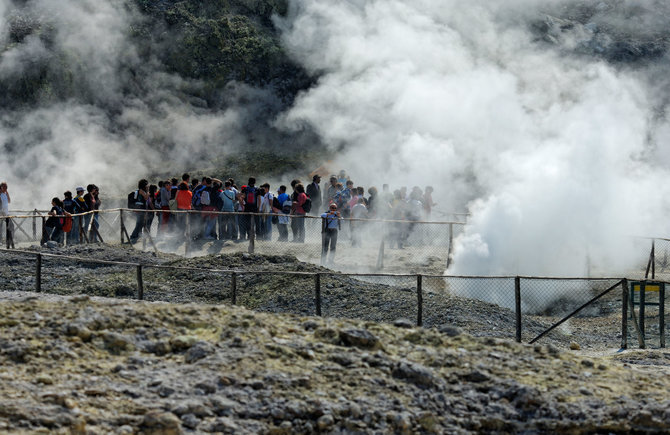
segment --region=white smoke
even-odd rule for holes
[[[291,129],[309,123],[335,151],[345,145],[347,152],[339,154],[335,164],[361,176],[362,185],[434,185],[438,204],[452,212],[467,207],[472,216],[464,232],[456,241],[451,274],[488,275],[539,275],[584,276],[587,264],[603,273],[623,274],[640,260],[640,252],[631,250],[630,235],[667,235],[668,154],[662,146],[669,134],[667,119],[654,112],[655,97],[650,93],[645,74],[629,69],[618,69],[592,56],[579,57],[569,50],[580,45],[579,32],[573,32],[559,51],[537,41],[527,20],[540,18],[544,9],[568,3],[525,0],[512,2],[384,0],[327,2],[306,0],[292,2],[288,19],[279,21],[287,47],[309,70],[322,74],[316,86],[303,94],[279,122]]]
[[[185,98],[183,90],[195,85],[176,75],[167,74],[153,58],[140,58],[130,35],[137,20],[143,19],[129,2],[89,0],[37,0],[18,3],[7,0],[0,0],[0,82],[21,84],[26,77],[31,78],[41,69],[51,75],[47,83],[58,82],[58,74],[64,74],[62,87],[72,82],[71,94],[82,97],[65,101],[52,95],[60,91],[47,86],[39,90],[45,101],[37,107],[0,108],[0,145],[5,151],[0,163],[0,180],[8,182],[12,200],[12,209],[48,208],[51,198],[80,185],[95,183],[100,187],[104,199],[134,185],[150,171],[163,171],[175,175],[225,149],[226,144],[233,143],[244,113],[236,108],[226,111],[209,110],[203,102]],[[231,83],[232,95],[243,99],[253,94],[253,89]],[[9,41],[11,26],[20,29],[15,33],[27,35],[18,41]],[[61,56],[62,68],[52,68],[55,56]]]

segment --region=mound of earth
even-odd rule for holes
[[[669,378],[664,374],[639,371],[607,358],[589,358],[562,352],[553,345],[530,346],[493,338],[477,338],[452,328],[427,329],[351,320],[260,313],[225,305],[153,303],[83,296],[66,297],[1,291],[0,296],[0,363],[3,368],[0,385],[0,431],[13,432],[175,434],[189,432],[254,433],[408,433],[523,432],[592,433],[664,432],[670,425]]]
[[[119,262],[143,264],[144,300],[180,303],[237,304],[256,311],[316,316],[315,289],[315,273],[319,273],[322,315],[327,317],[360,319],[375,322],[416,324],[418,320],[416,276],[353,276],[340,274],[328,269],[299,261],[291,255],[265,255],[241,253],[220,254],[189,258],[169,254],[138,251],[126,246],[112,246],[99,244],[49,249],[34,247],[29,251],[61,255],[67,258],[44,256],[42,260],[42,291],[55,294],[100,296],[133,299],[138,296],[136,267],[112,263]],[[450,295],[443,279],[438,277],[423,277],[423,327],[457,327],[474,336],[514,339],[516,332],[515,313],[511,310],[487,302]],[[612,300],[595,315],[573,319],[562,328],[543,338],[543,342],[565,349],[576,342],[584,349],[601,350],[618,348],[620,341],[620,309],[616,310],[616,300]],[[35,288],[35,257],[29,254],[5,252],[0,270],[0,282],[3,290],[30,290]],[[523,316],[523,340],[527,342],[547,329],[561,317],[560,312],[550,316]],[[233,295],[233,275],[229,271],[235,271],[235,295]],[[111,263],[101,264],[86,260],[103,260]]]

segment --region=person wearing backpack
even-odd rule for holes
[[[149,196],[148,191],[149,182],[145,179],[141,179],[138,183],[138,188],[135,192],[135,210],[136,222],[135,227],[130,236],[130,243],[132,244],[136,243],[145,226],[148,203]]]
[[[219,232],[220,239],[235,240],[237,239],[237,233],[236,218],[235,214],[237,202],[237,196],[234,190],[233,190],[231,181],[227,180],[224,184],[224,189],[218,194],[221,201],[221,206],[220,211],[226,213],[219,216]]]
[[[292,213],[293,215],[291,222],[293,237],[293,242],[298,243],[304,243],[305,239],[305,218],[306,212],[303,207],[303,206],[308,200],[304,187],[302,183],[297,183],[295,186],[295,191],[293,195]]]
[[[52,207],[48,214],[49,216],[45,223],[45,233],[42,242],[43,244],[47,241],[54,241],[61,244],[63,240],[62,235],[63,217],[64,215],[63,204],[59,198],[55,197],[51,200]]]
[[[201,195],[202,215],[204,230],[203,237],[207,240],[216,240],[217,238],[216,229],[217,215],[211,212],[217,211],[214,204],[214,200],[218,188],[216,188],[217,182],[220,181],[208,177],[204,179],[206,186]]]
[[[243,210],[245,214],[240,217],[240,228],[241,232],[240,237],[241,239],[250,238],[252,215],[246,213],[258,213],[259,207],[258,188],[255,187],[256,178],[250,177],[247,185],[243,187],[242,192],[244,200],[244,206]],[[253,216],[255,226],[258,228],[260,221],[259,216]]]
[[[272,240],[272,223],[273,215],[272,217],[273,210],[274,196],[271,191],[269,183],[264,183],[261,187],[265,190],[261,198],[260,203],[260,212],[267,214],[261,217],[264,226],[263,240]]]
[[[278,194],[276,198],[279,206],[280,214],[278,218],[277,225],[279,235],[278,242],[288,242],[288,226],[290,219],[289,215],[290,215],[292,208],[292,202],[289,196],[286,192],[287,189],[285,185],[281,185],[278,191]]]
[[[70,214],[76,213],[77,206],[74,202],[71,191],[67,190],[69,191],[64,192],[64,198],[62,201],[64,211]],[[76,217],[71,217],[72,222],[70,231],[66,233],[65,242],[69,245],[78,242],[78,226]]]

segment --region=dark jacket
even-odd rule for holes
[[[306,192],[307,196],[311,199],[312,205],[310,214],[320,214],[322,201],[321,194],[321,190],[318,184],[312,181],[306,188]]]

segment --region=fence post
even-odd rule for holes
[[[665,321],[664,317],[665,315],[664,311],[665,299],[665,283],[660,283],[659,296],[659,320],[660,342],[660,347],[665,349]]]
[[[42,256],[41,254],[37,254],[36,263],[36,275],[35,288],[36,292],[41,292],[41,278],[42,260]]]
[[[123,209],[119,209],[120,217],[120,243],[123,244],[124,242],[124,224]]]
[[[418,273],[417,278],[417,326],[423,326],[422,320],[423,314],[423,305],[422,282],[422,275]]]
[[[320,273],[316,273],[315,276],[315,295],[316,313],[317,317],[322,315],[321,304],[321,290],[320,277],[321,277]]]
[[[252,213],[252,215],[250,215],[249,224],[249,232],[248,230],[249,238],[248,254],[253,254],[255,250],[255,217]]]
[[[33,239],[36,240],[37,240],[37,230],[36,217],[38,212],[37,209],[34,209],[33,214],[32,223]]]
[[[629,295],[628,284],[628,280],[624,278],[621,283],[622,283],[622,333],[621,349],[627,349],[628,327],[628,301]]]
[[[48,238],[47,236],[46,227],[46,217],[42,216],[41,218],[42,222],[42,236],[40,241],[40,245],[46,242]],[[9,248],[9,241],[7,247]]]
[[[232,305],[236,305],[237,293],[237,274],[234,272],[232,272],[231,277],[231,285],[232,301]]]
[[[643,342],[641,347],[642,349],[646,348],[645,323],[645,319],[646,289],[646,281],[642,281],[640,285],[639,306],[639,324],[640,332]]]
[[[191,227],[190,218],[191,214],[189,210],[185,212],[186,216],[186,228],[185,253],[185,257],[187,257],[189,253],[190,249],[191,235]]]
[[[449,267],[451,262],[453,238],[453,224],[451,221],[449,224],[449,236],[448,243],[447,264],[447,270]]]
[[[143,300],[143,296],[144,290],[143,284],[142,265],[137,264],[137,276],[138,294],[138,298],[139,300]]]
[[[518,275],[515,279],[515,305],[516,327],[516,340],[519,344],[522,339],[521,333],[522,331],[522,326],[521,303],[520,278]]]

